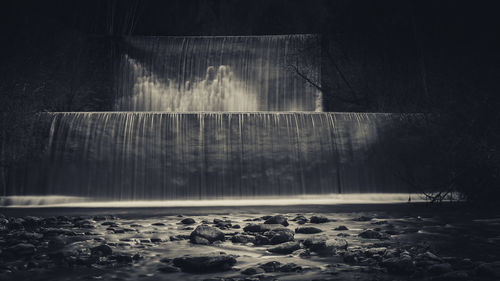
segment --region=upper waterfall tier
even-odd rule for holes
[[[157,111],[180,112],[205,111],[321,111],[321,94],[312,84],[320,85],[319,38],[314,35],[279,35],[273,36],[187,37],[126,37],[121,50],[121,59],[116,79],[116,94],[115,111]]]

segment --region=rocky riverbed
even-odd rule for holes
[[[169,214],[135,215],[133,210],[124,213],[99,210],[87,213],[64,215],[66,210],[62,208],[51,213],[26,210],[23,215],[5,209],[5,215],[0,215],[0,280],[435,280],[500,280],[500,216],[463,215],[458,211],[437,215],[423,208],[413,212],[375,211],[352,211],[333,212],[317,210],[313,213],[306,208],[297,207],[295,212],[271,209],[255,207],[252,211],[219,212],[207,209],[189,214]]]

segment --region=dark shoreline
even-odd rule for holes
[[[79,215],[118,215],[124,218],[131,218],[150,217],[174,215],[205,215],[209,214],[220,215],[239,213],[260,213],[264,212],[269,213],[291,213],[295,212],[302,213],[337,213],[360,212],[373,212],[380,211],[389,212],[408,213],[408,215],[415,215],[415,212],[426,214],[432,214],[439,209],[444,209],[448,211],[464,211],[464,206],[468,212],[469,210],[468,206],[462,203],[443,203],[439,205],[427,203],[383,203],[379,204],[346,204],[324,205],[301,205],[279,206],[224,206],[220,207],[214,206],[176,207],[100,207],[0,207],[0,213],[9,216],[15,217],[35,214],[40,217],[56,216],[61,214],[74,216]],[[484,215],[494,215],[489,212],[484,211]]]

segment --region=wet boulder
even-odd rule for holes
[[[56,236],[51,238],[49,241],[48,245],[50,249],[60,249],[64,248],[67,243],[67,241],[64,236],[60,235],[62,236]]]
[[[230,220],[228,220],[214,219],[213,222],[217,228],[222,229],[228,229],[232,227],[232,224]]]
[[[182,220],[181,219],[181,223],[187,225],[195,224],[197,222],[192,218],[186,218]]]
[[[36,252],[36,248],[33,244],[25,243],[20,243],[9,247],[5,248],[2,253],[4,256],[19,257],[27,257],[32,255]]]
[[[348,248],[348,244],[347,240],[341,238],[337,238],[329,239],[323,236],[317,236],[310,238],[306,239],[303,243],[307,248],[321,255],[326,256],[330,256],[336,254],[337,250],[345,250]]]
[[[24,227],[23,223],[25,222],[24,219],[20,218],[9,218],[8,222],[6,224],[6,228],[9,230],[19,230],[24,229]]]
[[[297,215],[293,220],[292,218],[292,221],[296,221],[297,223],[301,225],[307,223],[309,221],[305,216],[301,215]]]
[[[281,263],[277,261],[271,261],[264,264],[258,266],[261,268],[266,272],[274,272],[278,271],[281,265]]]
[[[241,272],[242,274],[247,275],[253,275],[265,273],[265,272],[262,268],[256,267],[249,267],[251,268],[247,268]]]
[[[177,241],[190,239],[190,235],[176,235],[174,236],[170,236],[169,239],[171,241]]]
[[[74,223],[75,228],[76,227],[81,228],[91,229],[89,228],[95,228],[94,223],[93,221],[89,220],[79,220]]]
[[[237,234],[230,238],[233,243],[255,243],[255,237],[250,235],[241,234]]]
[[[24,216],[22,223],[25,229],[32,231],[42,226],[43,224],[43,219],[38,217],[30,216],[26,216],[25,218]]]
[[[282,272],[298,272],[302,271],[302,267],[294,263],[287,263],[279,268],[279,271]]]
[[[276,246],[269,248],[268,251],[273,253],[282,254],[289,254],[295,251],[300,249],[301,247],[299,242],[289,241],[291,242],[288,242],[282,243]]]
[[[116,222],[110,221],[106,221],[100,224],[103,226],[116,227],[118,227],[118,224]]]
[[[480,276],[500,279],[500,261],[494,261],[496,262],[487,263],[483,263],[479,265],[476,269],[477,274]]]
[[[91,248],[91,251],[92,255],[103,256],[108,256],[112,254],[112,252],[113,252],[111,247],[105,244],[104,244]]]
[[[246,226],[242,229],[246,232],[256,232],[261,233],[272,230],[278,228],[282,228],[283,226],[279,224],[250,224]]]
[[[370,248],[365,250],[364,252],[365,256],[369,257],[380,256],[384,256],[387,250],[387,248],[385,247],[373,247],[375,248]]]
[[[370,217],[365,216],[362,216],[352,219],[353,221],[364,222],[370,221],[373,219]]]
[[[345,231],[349,230],[346,226],[342,225],[338,226],[332,230],[339,231]]]
[[[410,256],[408,255],[401,255],[400,257],[396,257],[384,259],[382,262],[382,267],[383,265],[386,269],[387,267],[388,272],[396,274],[410,274],[414,272],[415,270],[415,266],[414,262]]]
[[[358,263],[358,262],[360,258],[360,252],[358,251],[349,251],[351,250],[347,251],[343,254],[343,260],[345,263],[352,264]]]
[[[325,244],[327,239],[329,239],[325,236],[312,236],[314,237],[307,238],[307,239],[303,241],[304,246],[308,248],[312,251],[316,251],[316,250],[321,248],[324,247]]]
[[[218,229],[207,225],[199,225],[192,233],[191,231],[190,238],[191,242],[195,244],[207,244],[212,243],[216,241],[224,241],[225,239],[224,233]]]
[[[269,244],[274,245],[286,242],[293,241],[294,239],[294,232],[291,230],[286,228],[280,227],[282,228],[275,228],[275,229],[258,234],[255,235],[255,244],[260,245],[265,245]]]
[[[132,263],[134,259],[133,258],[131,255],[123,254],[119,254],[114,256],[113,255],[114,260],[115,260],[119,263],[127,264]]]
[[[321,223],[325,223],[329,222],[329,219],[327,217],[321,216],[313,216],[310,218],[310,222],[313,223],[319,224]]]
[[[434,264],[428,267],[427,272],[432,275],[441,275],[452,271],[453,269],[451,264],[447,263],[441,263],[437,264]]]
[[[284,228],[281,228],[273,230],[264,233],[263,235],[269,238],[269,243],[273,245],[274,245],[286,242],[293,241],[294,239],[294,233],[292,230]]]
[[[188,256],[176,258],[173,261],[174,266],[181,268],[181,270],[185,272],[198,273],[218,272],[223,271],[229,270],[236,262],[236,258],[231,255],[227,255],[223,254],[219,255],[215,254],[210,255],[196,256]]]
[[[389,239],[390,237],[390,235],[385,233],[381,233],[381,232],[369,229],[358,234],[358,236],[363,238],[370,239],[378,239],[382,240]]]
[[[322,230],[318,228],[314,227],[299,227],[295,229],[296,234],[297,233],[308,234],[314,234],[322,232]]]
[[[269,217],[264,223],[265,224],[279,224],[285,226],[285,227],[289,225],[288,221],[287,220],[284,216],[280,215],[276,215],[276,216]]]

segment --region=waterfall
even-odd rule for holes
[[[23,169],[16,169],[10,177],[12,183],[3,193],[9,196],[23,195],[68,196],[115,200],[153,200],[251,198],[271,196],[316,195],[339,193],[404,193],[408,191],[396,171],[402,169],[411,174],[418,173],[423,168],[411,166],[413,155],[405,155],[404,165],[390,157],[394,149],[393,139],[412,140],[409,136],[399,132],[406,116],[399,114],[314,112],[321,111],[321,95],[309,82],[319,83],[318,38],[312,35],[288,35],[284,36],[184,37],[126,37],[124,41],[115,81],[117,93],[114,112],[78,112],[40,113],[40,128],[47,128],[47,154],[40,163],[31,163]],[[297,68],[312,81],[307,82],[297,72]]]
[[[318,83],[320,70],[319,55],[319,38],[314,35],[282,35],[278,36],[240,36],[218,37],[125,37],[117,79],[115,111],[160,111],[179,112],[202,111],[307,111],[321,110],[321,105],[315,101],[322,99],[320,92],[309,83],[294,72],[295,68],[310,79]]]
[[[121,200],[244,198],[248,197],[369,192],[401,192],[401,183],[394,178],[389,167],[383,165],[379,157],[388,151],[381,141],[381,135],[402,120],[400,114],[339,113],[297,113],[275,112],[233,113],[164,113],[142,112],[76,112],[72,113],[47,113],[51,126],[49,144],[50,159],[44,165],[47,184],[43,190],[38,186],[31,190],[26,190],[27,194],[50,194]]]

